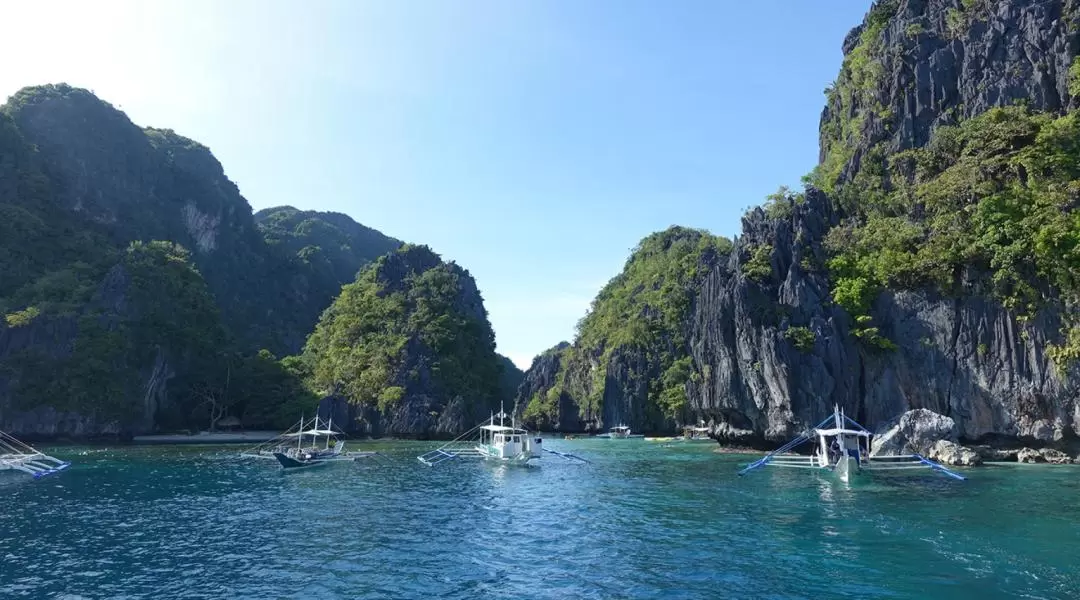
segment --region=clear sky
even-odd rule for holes
[[[61,81],[93,90],[139,124],[171,128],[210,147],[255,210],[276,205],[343,212],[398,239],[424,244],[470,270],[478,281],[496,333],[498,349],[524,368],[535,354],[571,336],[599,288],[615,275],[640,238],[676,223],[734,237],[745,208],[759,203],[782,183],[795,187],[817,161],[817,127],[825,88],[839,70],[842,39],[869,8],[869,0],[385,0],[75,1],[7,1],[3,7],[4,32],[0,39],[0,93],[5,97],[23,86]]]

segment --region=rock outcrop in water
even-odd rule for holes
[[[871,456],[892,456],[916,453],[945,464],[967,466],[976,465],[982,463],[982,458],[976,451],[957,444],[958,430],[953,420],[926,409],[916,409],[905,413],[899,417],[884,424],[875,434],[872,440]]]
[[[1070,143],[1080,88],[1078,4],[1061,0],[888,0],[874,3],[865,21],[844,40],[845,61],[821,119],[821,161],[804,193],[781,193],[743,218],[742,232],[729,256],[717,261],[692,291],[687,319],[667,329],[681,333],[690,362],[684,384],[686,403],[676,422],[706,421],[720,440],[765,445],[781,442],[830,413],[834,402],[867,427],[877,428],[913,409],[926,409],[955,424],[944,443],[933,440],[921,450],[964,463],[979,459],[956,442],[1011,446],[1018,442],[1067,448],[1080,432],[1080,374],[1071,358],[1080,355],[1075,326],[1078,269],[1068,237],[1080,235],[1068,217],[1078,206],[1069,182],[1080,176],[1069,165],[1080,164]],[[554,352],[535,361],[519,396],[519,403],[578,375]],[[655,369],[637,367],[604,374],[594,411],[604,414],[609,389],[662,387]],[[1019,259],[1008,248],[1034,248],[1040,231],[1057,245],[1043,255]],[[1011,213],[995,204],[994,190],[1023,209]],[[622,414],[641,414],[643,399],[632,397]],[[1040,211],[1048,218],[1026,222],[1014,215]],[[613,354],[621,341],[607,340]],[[950,215],[970,215],[957,223]]]

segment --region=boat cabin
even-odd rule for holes
[[[709,435],[710,431],[708,427],[700,426],[684,427],[684,439],[698,441],[711,441]]]
[[[820,466],[833,466],[844,456],[854,459],[857,465],[861,465],[869,456],[870,450],[870,435],[869,431],[834,427],[829,429],[814,429],[818,439],[814,454]]]
[[[480,437],[479,444],[485,454],[494,458],[505,459],[532,457],[538,456],[540,452],[539,445],[541,443],[540,438],[532,439],[529,432],[523,429],[502,425],[489,424],[480,427]]]

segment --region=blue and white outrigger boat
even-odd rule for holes
[[[510,417],[511,425],[504,424],[508,416],[501,408],[500,413],[491,415],[487,423],[482,423],[446,444],[417,457],[420,462],[428,466],[433,466],[449,460],[463,458],[477,458],[502,464],[527,466],[532,461],[540,459],[545,452],[570,460],[588,462],[586,459],[570,454],[544,448],[542,438],[536,433],[517,426],[515,417]],[[494,421],[496,417],[500,418],[498,425]]]
[[[847,417],[839,406],[834,406],[834,414],[813,428],[739,471],[739,476],[764,466],[811,469],[823,469],[835,473],[840,480],[847,483],[862,473],[919,469],[930,469],[959,480],[966,478],[917,453],[888,456],[871,456],[870,445],[872,434],[860,424]],[[810,455],[793,454],[794,449],[808,443],[814,444]]]
[[[274,459],[286,470],[296,470],[315,467],[337,462],[353,462],[377,456],[377,452],[345,451],[344,433],[334,428],[332,420],[322,420],[317,416],[309,420],[301,419],[299,423],[289,430],[275,438],[248,450],[241,452],[241,456],[247,458]],[[319,448],[318,441],[323,441],[323,447]],[[310,438],[310,444],[305,443]]]
[[[0,430],[0,471],[9,470],[18,471],[29,474],[36,479],[57,473],[69,467],[71,463],[45,454],[4,432]]]

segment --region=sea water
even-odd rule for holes
[[[462,460],[427,468],[414,457],[438,444],[419,442],[353,442],[353,449],[378,449],[387,459],[338,464],[286,474],[273,461],[240,460],[235,447],[59,447],[50,451],[74,464],[68,471],[41,480],[0,472],[0,598],[308,598],[766,598],[1080,598],[1080,467],[1001,465],[965,470],[966,483],[928,473],[885,477],[851,487],[812,470],[763,469],[739,478],[735,472],[749,457],[718,454],[710,444],[667,445],[641,440],[548,440],[544,445],[590,458],[592,464],[574,464],[546,454],[536,467],[507,467]]]

